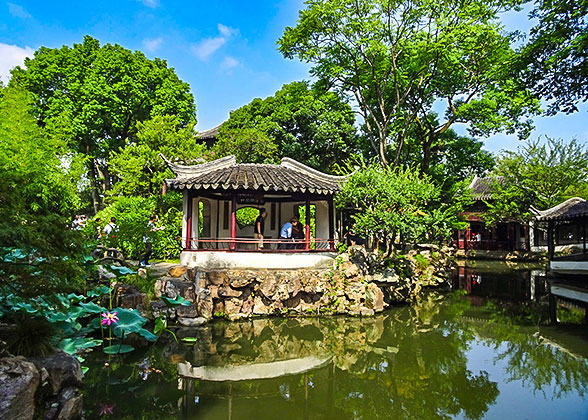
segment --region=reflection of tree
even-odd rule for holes
[[[456,328],[440,314],[443,306],[438,300],[431,297],[414,306],[394,311],[386,321],[384,335],[372,347],[379,348],[396,347],[399,352],[382,356],[373,351],[365,356],[363,372],[355,376],[345,373],[337,378],[339,405],[357,418],[357,413],[361,413],[361,418],[447,419],[462,412],[467,418],[480,419],[498,395],[497,385],[489,380],[486,372],[475,373],[468,370],[466,353],[471,336],[468,331]],[[459,301],[452,309],[459,314]],[[361,394],[355,393],[354,389],[362,389]]]
[[[176,366],[168,362],[161,348],[150,349],[149,354],[141,354],[137,352],[122,356],[114,356],[110,359],[106,356],[93,355],[96,359],[86,361],[92,367],[85,375],[84,381],[86,385],[84,401],[85,418],[114,418],[123,420],[140,418],[146,420],[156,420],[177,419],[177,400],[182,397],[183,392],[177,390],[177,370]],[[109,360],[108,366],[103,365]]]
[[[540,323],[535,315],[521,315],[529,312],[528,308],[512,308],[512,305],[498,302],[494,302],[486,308],[492,311],[490,315],[492,322],[476,325],[476,331],[486,344],[495,348],[498,354],[496,360],[504,361],[507,365],[505,373],[508,381],[520,380],[525,387],[530,387],[535,391],[545,391],[549,388],[555,397],[559,398],[565,394],[576,391],[581,397],[588,389],[588,364],[582,356],[575,355],[543,336],[542,333],[549,330],[534,326]],[[530,324],[526,326],[520,324],[525,320]],[[517,319],[519,323],[513,323],[513,318]],[[569,333],[559,338],[569,337]],[[483,310],[478,309],[484,316]]]
[[[259,319],[235,323],[215,322],[205,328],[189,331],[198,341],[193,347],[170,341],[166,347],[155,347],[148,356],[151,366],[163,370],[161,374],[152,372],[145,382],[141,378],[141,369],[133,366],[144,359],[125,359],[125,363],[113,362],[110,375],[99,368],[90,369],[87,402],[91,415],[99,412],[99,401],[115,402],[117,418],[134,417],[165,419],[173,414],[203,419],[225,417],[227,408],[231,406],[234,419],[280,418],[284,420],[300,418],[333,419],[447,419],[458,416],[474,419],[482,418],[499,395],[498,384],[490,379],[487,372],[474,372],[468,369],[468,361],[477,342],[495,349],[495,361],[508,366],[502,376],[508,381],[521,381],[524,387],[558,396],[577,391],[583,397],[588,386],[588,365],[585,360],[546,343],[536,327],[525,327],[513,322],[507,313],[493,308],[474,307],[460,295],[442,296],[432,294],[410,307],[396,308],[374,318],[351,318],[343,317],[284,319]],[[178,353],[194,366],[231,366],[317,356],[333,355],[332,364],[307,373],[259,381],[220,383],[182,379],[183,393],[179,391],[175,365],[165,362]],[[182,396],[181,413],[177,403]]]

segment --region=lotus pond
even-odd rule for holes
[[[545,284],[534,267],[479,264],[462,266],[453,277],[453,291],[430,293],[417,305],[392,308],[375,317],[361,319],[345,317],[256,319],[244,322],[215,321],[203,327],[175,330],[177,341],[169,334],[163,334],[155,345],[123,355],[106,355],[94,351],[87,361],[85,408],[87,418],[148,419],[548,419],[586,419],[588,415],[588,328],[578,323],[548,326],[545,305]]]

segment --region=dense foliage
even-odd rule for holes
[[[365,232],[369,237],[385,244],[388,248],[395,243],[417,243],[423,241],[435,242],[450,236],[452,229],[460,225],[458,214],[463,209],[464,199],[457,195],[451,205],[439,203],[440,190],[425,176],[420,176],[419,171],[411,168],[402,169],[372,165],[363,167],[352,174],[337,197],[337,206],[356,208],[357,212],[353,216],[355,223],[353,229],[359,233]]]
[[[493,201],[488,202],[489,210],[485,217],[488,222],[492,223],[506,217],[528,222],[532,215],[532,206],[542,210],[552,207],[573,196],[578,195],[586,197],[588,173],[588,149],[586,145],[574,140],[568,142],[561,139],[553,139],[547,138],[547,142],[530,141],[519,147],[517,151],[504,151],[498,160],[494,175],[499,182],[494,183]]]
[[[290,157],[317,169],[329,172],[335,169],[335,162],[340,162],[358,151],[359,142],[354,127],[355,118],[350,106],[332,92],[310,88],[307,82],[293,82],[285,85],[272,96],[264,99],[255,99],[250,103],[232,112],[229,119],[221,127],[221,143],[216,148],[226,154],[236,154],[244,162],[270,162],[282,157]],[[247,145],[247,136],[251,136],[251,144]],[[268,137],[262,136],[259,130]],[[242,131],[248,129],[256,131]]]
[[[164,179],[173,178],[173,174],[164,161],[161,155],[172,161],[178,159],[187,164],[195,164],[205,150],[205,145],[196,144],[193,132],[194,123],[189,123],[185,128],[177,116],[158,115],[149,120],[137,123],[137,134],[133,141],[118,151],[112,153],[110,161],[112,172],[118,179],[111,192],[115,196],[137,196],[148,197],[161,194],[162,190]]]
[[[558,112],[572,113],[578,110],[577,104],[588,100],[588,1],[584,0],[568,1],[564,0],[548,1],[543,0],[535,2],[536,6],[531,12],[530,17],[537,20],[537,24],[531,29],[528,43],[522,49],[521,60],[524,77],[529,86],[540,96],[549,102],[547,113],[553,115]]]
[[[369,139],[382,164],[398,165],[409,132],[417,127],[422,133],[418,138],[423,151],[422,170],[426,173],[431,162],[431,152],[442,134],[456,123],[467,123],[471,135],[488,135],[502,131],[527,136],[531,127],[531,121],[524,119],[538,111],[538,103],[509,70],[517,56],[510,46],[510,40],[498,23],[498,13],[514,8],[516,2],[470,0],[457,3],[453,1],[415,2],[400,0],[365,0],[361,1],[309,0],[301,12],[296,26],[287,28],[278,43],[281,52],[288,58],[296,57],[313,65],[311,73],[318,78],[318,85],[333,90],[354,101],[364,122]],[[444,120],[438,121],[433,110],[438,101],[445,104]],[[391,143],[395,152],[391,157],[388,147]]]
[[[96,39],[86,35],[82,43],[55,49],[41,47],[31,59],[25,59],[25,67],[16,67],[12,72],[11,85],[21,85],[33,94],[34,102],[34,113],[40,125],[69,141],[70,148],[84,157],[91,189],[94,211],[98,210],[101,203],[100,196],[110,189],[116,180],[111,173],[110,160],[111,154],[134,142],[138,130],[137,122],[146,121],[157,115],[174,115],[182,126],[195,122],[195,105],[189,86],[180,80],[173,69],[167,67],[167,63],[160,59],[149,60],[139,51],[132,52],[118,45],[106,44],[102,46]]]
[[[32,115],[31,95],[17,86],[0,89],[0,245],[0,285],[9,285],[17,293],[35,295],[42,291],[59,289],[69,282],[75,282],[77,268],[71,259],[79,250],[80,236],[68,229],[71,211],[79,205],[76,183],[80,175],[80,163],[69,151],[65,142],[58,137],[49,135],[44,129],[38,127]],[[10,259],[12,248],[18,248],[31,255],[31,259],[15,264],[5,264],[6,258]]]

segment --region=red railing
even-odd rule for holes
[[[231,238],[194,237],[190,238],[182,238],[182,249],[185,251],[208,251],[212,250],[233,251],[283,252],[329,251],[334,249],[334,240],[315,238],[311,238],[308,242],[304,239],[281,239],[263,238],[263,249],[258,249],[259,240],[252,238]],[[190,246],[186,246],[189,242]]]

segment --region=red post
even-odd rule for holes
[[[231,237],[230,250],[236,250],[236,223],[237,225],[236,218],[236,207],[237,203],[236,200],[236,196],[234,193],[232,198],[231,219]]]
[[[305,207],[306,209],[305,214],[306,212],[306,217],[305,236],[305,250],[309,250],[310,248],[310,199],[309,201],[307,198]]]
[[[329,228],[329,245],[330,251],[334,251],[335,249],[334,238],[334,209],[333,196],[331,196],[328,201],[328,206]]]
[[[193,199],[191,194],[189,190],[187,191],[188,199],[187,207],[186,232],[186,249],[191,249],[192,224],[193,203]]]

